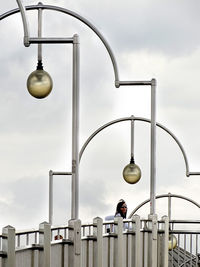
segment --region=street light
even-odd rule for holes
[[[125,166],[125,168],[123,170],[123,177],[126,182],[130,184],[134,184],[138,182],[140,180],[141,176],[141,171],[138,165],[135,164],[134,155],[134,117],[132,116],[133,119],[131,121],[131,159],[129,164]]]
[[[117,63],[111,48],[105,39],[95,26],[83,17],[69,10],[68,10],[54,6],[47,6],[40,3],[36,6],[30,6],[26,7],[27,10],[38,9],[47,9],[59,11],[67,14],[76,18],[85,24],[96,33],[96,34],[101,40],[107,50],[112,62],[115,78],[115,85],[117,89],[121,86],[150,86],[151,90],[151,144],[150,167],[150,197],[151,201],[150,208],[150,215],[155,215],[155,201],[156,179],[156,80],[152,79],[147,81],[120,81],[119,79]],[[73,92],[72,123],[72,155],[72,169],[71,173],[72,179],[72,214],[73,214],[72,218],[76,219],[78,218],[79,200],[79,177],[78,154],[78,147],[79,139],[78,141],[79,129],[79,95],[78,91],[79,85],[79,51],[75,48],[73,52],[73,62],[75,63],[73,69]],[[27,25],[26,13],[25,9],[20,0],[16,0],[18,4],[20,13],[21,13],[24,30],[24,44],[27,48],[31,44],[50,44],[73,43],[73,47],[77,47],[79,43],[78,36],[73,38],[58,38],[52,37],[48,38],[40,37],[29,37],[28,24]],[[7,16],[13,14],[11,13],[5,15]]]
[[[36,70],[32,72],[29,76],[27,80],[27,88],[30,94],[34,97],[40,99],[47,97],[50,93],[52,89],[53,85],[53,82],[51,76],[47,73],[49,72],[44,71],[42,61],[42,44],[38,44],[38,62]],[[41,38],[42,36],[42,10],[40,7],[38,10],[38,38]]]

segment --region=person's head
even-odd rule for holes
[[[116,208],[116,212],[115,215],[119,213],[123,218],[126,218],[127,212],[127,207],[126,202],[122,199],[120,199],[118,203]]]

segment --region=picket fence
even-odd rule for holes
[[[157,220],[157,216],[149,216],[147,220],[141,219],[138,215],[134,215],[131,220],[123,220],[119,217],[111,221],[104,222],[100,217],[95,218],[91,224],[81,224],[81,220],[70,220],[66,226],[52,227],[49,223],[45,222],[41,223],[38,230],[33,230],[17,232],[12,226],[7,226],[3,228],[2,235],[0,235],[0,267],[154,267],[158,266],[162,267],[175,266],[200,266],[200,261],[199,257],[200,253],[200,221],[185,221],[181,224],[196,225],[197,230],[191,229],[185,231],[180,229],[173,229],[176,222],[170,222],[167,216],[163,216],[161,220]],[[172,233],[176,237],[177,247],[169,251],[169,238]]]

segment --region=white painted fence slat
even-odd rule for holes
[[[3,259],[4,265],[2,266],[9,267],[15,267],[15,228],[11,226],[7,225],[9,226],[4,227],[2,233],[3,237],[2,246],[3,251],[5,251],[7,255],[7,257]]]

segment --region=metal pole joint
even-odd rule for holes
[[[120,87],[120,83],[117,79],[115,82],[115,87],[118,88]]]
[[[80,44],[79,37],[79,35],[78,34],[74,34],[73,37],[73,44]]]
[[[151,81],[151,85],[153,86],[157,86],[157,81],[154,77]]]

